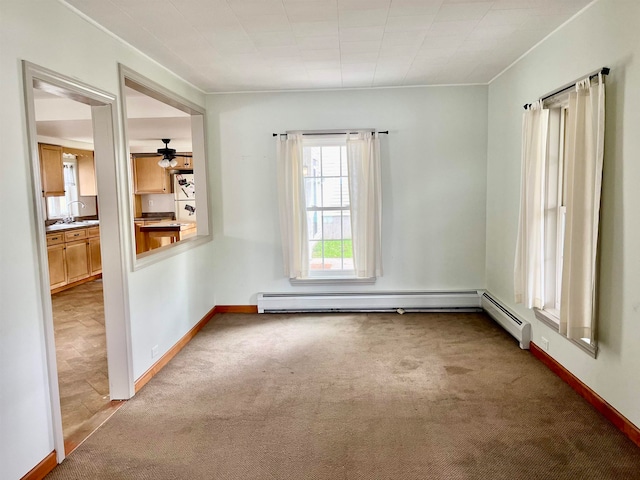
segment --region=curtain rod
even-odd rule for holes
[[[305,136],[328,135],[337,135],[356,134],[360,132],[316,132],[314,133],[303,133],[301,134]],[[284,135],[287,135],[287,133],[272,133],[273,137]],[[389,134],[389,131],[379,131],[376,133],[381,134]],[[375,133],[377,132],[371,131],[369,132],[371,133]]]
[[[578,82],[577,81],[557,90],[552,92],[541,98],[542,101],[546,100],[565,91],[575,87]],[[610,68],[606,67],[602,67],[604,68],[598,70],[594,72],[588,76],[589,80],[590,80],[596,77],[600,74],[604,75],[608,75],[610,72]],[[532,106],[530,104],[525,104],[524,107],[525,110]]]

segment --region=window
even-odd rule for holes
[[[63,164],[64,182],[65,196],[55,197],[46,197],[47,207],[47,216],[49,219],[64,218],[70,216],[76,217],[80,215],[79,209],[80,205],[78,194],[77,163],[74,155],[64,153],[63,156]]]
[[[523,122],[522,183],[520,216],[514,273],[514,286],[516,302],[535,309],[536,316],[549,325],[557,327],[558,332],[594,356],[597,350],[596,335],[596,318],[597,260],[602,173],[604,156],[604,85],[602,72],[575,83],[575,88],[565,89],[543,101],[527,106]]]
[[[382,274],[381,249],[381,198],[379,141],[378,134],[370,131],[360,131],[355,133],[291,133],[277,136],[277,156],[280,223],[285,274],[294,283],[299,280],[303,282],[311,280],[372,282]]]
[[[351,233],[351,220],[349,196],[349,181],[345,140],[305,140],[303,148],[303,171],[306,205],[309,248],[309,276],[338,275],[354,275]]]
[[[562,101],[549,108],[549,121],[548,144],[546,171],[544,227],[545,236],[544,249],[544,257],[545,261],[544,270],[544,303],[543,310],[548,313],[546,318],[557,324],[559,324],[561,300],[564,236],[566,217],[566,201],[567,191],[565,167],[566,147],[566,129],[568,113],[568,99],[566,95]]]

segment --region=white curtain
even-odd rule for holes
[[[370,278],[382,276],[381,243],[381,187],[380,164],[380,145],[377,133],[365,132],[358,132],[357,135],[348,135],[347,142],[347,157],[348,169],[353,253],[355,274],[359,278]]]
[[[560,333],[572,339],[588,339],[593,344],[595,340],[596,288],[596,267],[604,145],[604,117],[605,91],[601,73],[596,85],[591,85],[589,78],[577,83],[575,91],[570,94],[567,127],[567,138],[566,171],[567,179],[566,218],[560,320]]]
[[[303,145],[302,134],[289,134],[285,136],[277,136],[277,165],[280,221],[285,275],[291,278],[303,278],[308,277],[309,273],[308,233],[307,229],[306,206],[303,172]]]
[[[516,249],[514,274],[515,303],[522,303],[528,308],[544,308],[544,229],[545,187],[549,110],[542,107],[542,101],[537,101],[524,112],[522,130],[523,135],[520,213]]]

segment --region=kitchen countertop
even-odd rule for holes
[[[196,227],[196,223],[190,222],[163,221],[164,222],[160,222],[148,225],[140,226],[140,231],[143,232],[166,231],[182,231],[194,228]]]
[[[63,223],[50,225],[45,227],[46,233],[52,233],[77,229],[99,226],[99,220],[85,220],[83,221],[78,221],[70,223]]]

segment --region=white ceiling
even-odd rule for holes
[[[276,90],[486,83],[547,35],[593,1],[590,0],[202,0],[65,0],[71,5],[115,34],[206,92]]]
[[[125,86],[128,123],[127,121],[127,131],[130,153],[154,152],[159,148],[163,148],[162,137],[171,139],[170,147],[182,152],[192,151],[191,115]],[[90,107],[79,102],[34,89],[36,125],[39,140],[71,147],[93,149],[93,136]]]

